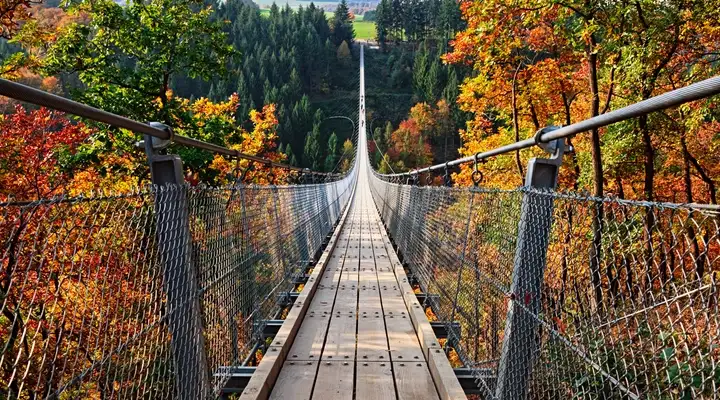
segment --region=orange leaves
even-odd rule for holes
[[[558,317],[553,317],[553,321],[555,322],[557,329],[561,334],[565,334],[566,330],[566,326],[564,322]]]
[[[425,310],[425,314],[429,322],[430,321],[437,321],[438,319],[436,315],[433,311],[431,307],[426,307]]]

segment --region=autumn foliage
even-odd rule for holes
[[[708,2],[658,4],[652,1],[597,3],[562,3],[540,0],[525,0],[518,2],[492,1],[461,1],[461,9],[469,27],[454,38],[452,51],[444,57],[446,62],[472,66],[476,73],[462,83],[458,104],[473,116],[461,134],[463,143],[462,155],[469,155],[530,137],[541,127],[566,125],[613,110],[716,74],[720,29],[707,22],[717,17],[717,9]],[[597,196],[609,191],[622,197],[676,201],[715,202],[719,160],[717,156],[718,109],[711,102],[699,101],[682,107],[584,134],[570,140],[577,152],[565,158],[561,181],[564,188],[591,190]],[[485,167],[486,185],[509,188],[521,185],[525,162],[536,153],[525,152],[492,160]],[[456,179],[460,184],[470,184],[469,170],[465,169]]]

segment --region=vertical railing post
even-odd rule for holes
[[[501,356],[497,376],[496,397],[501,400],[513,400],[527,398],[533,366],[540,346],[537,332],[538,320],[541,304],[541,289],[546,263],[546,258],[552,222],[553,208],[553,197],[531,190],[524,192],[522,201],[510,295]],[[564,151],[564,142],[562,138],[546,144],[537,143],[553,156],[549,159],[532,158],[528,164],[525,187],[529,189],[552,189],[556,188],[558,172]],[[555,128],[543,128],[536,137]]]
[[[198,297],[199,291],[196,272],[192,262],[188,199],[184,183],[182,161],[178,155],[162,155],[157,152],[170,144],[170,140],[161,140],[145,135],[144,143],[149,163],[152,182],[155,186],[155,207],[156,229],[159,261],[163,275],[163,286],[166,296],[165,310],[171,337],[171,346],[176,387],[177,392],[173,398],[190,400],[208,396],[210,389],[202,327],[201,311]],[[170,128],[162,124],[152,123],[151,125],[165,129],[170,132]]]

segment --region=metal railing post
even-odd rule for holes
[[[553,198],[547,195],[533,190],[527,190],[523,195],[510,293],[501,357],[498,369],[496,395],[499,400],[513,400],[527,398],[533,366],[539,349],[538,324],[538,315],[541,305],[541,289],[546,263],[546,259],[553,214]],[[547,144],[537,143],[553,156],[548,159],[533,158],[529,161],[526,175],[525,188],[531,189],[551,190],[555,188],[564,150],[564,139],[559,139]],[[549,131],[555,128],[545,128],[540,133]]]
[[[144,144],[149,163],[152,182],[155,186],[155,213],[159,263],[163,274],[163,286],[167,299],[165,311],[171,336],[171,345],[177,394],[175,398],[188,400],[206,397],[210,392],[210,388],[202,326],[202,318],[198,295],[199,291],[196,273],[192,263],[188,197],[184,184],[182,161],[178,155],[162,155],[157,152],[168,145],[172,140],[160,140],[145,134]],[[154,127],[162,126],[169,131],[168,127],[153,122]]]

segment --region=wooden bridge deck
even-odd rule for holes
[[[422,307],[418,302],[385,231],[370,195],[365,174],[361,172],[355,197],[289,315],[245,390],[241,398],[302,399],[448,399],[465,398],[464,393],[439,345]]]

